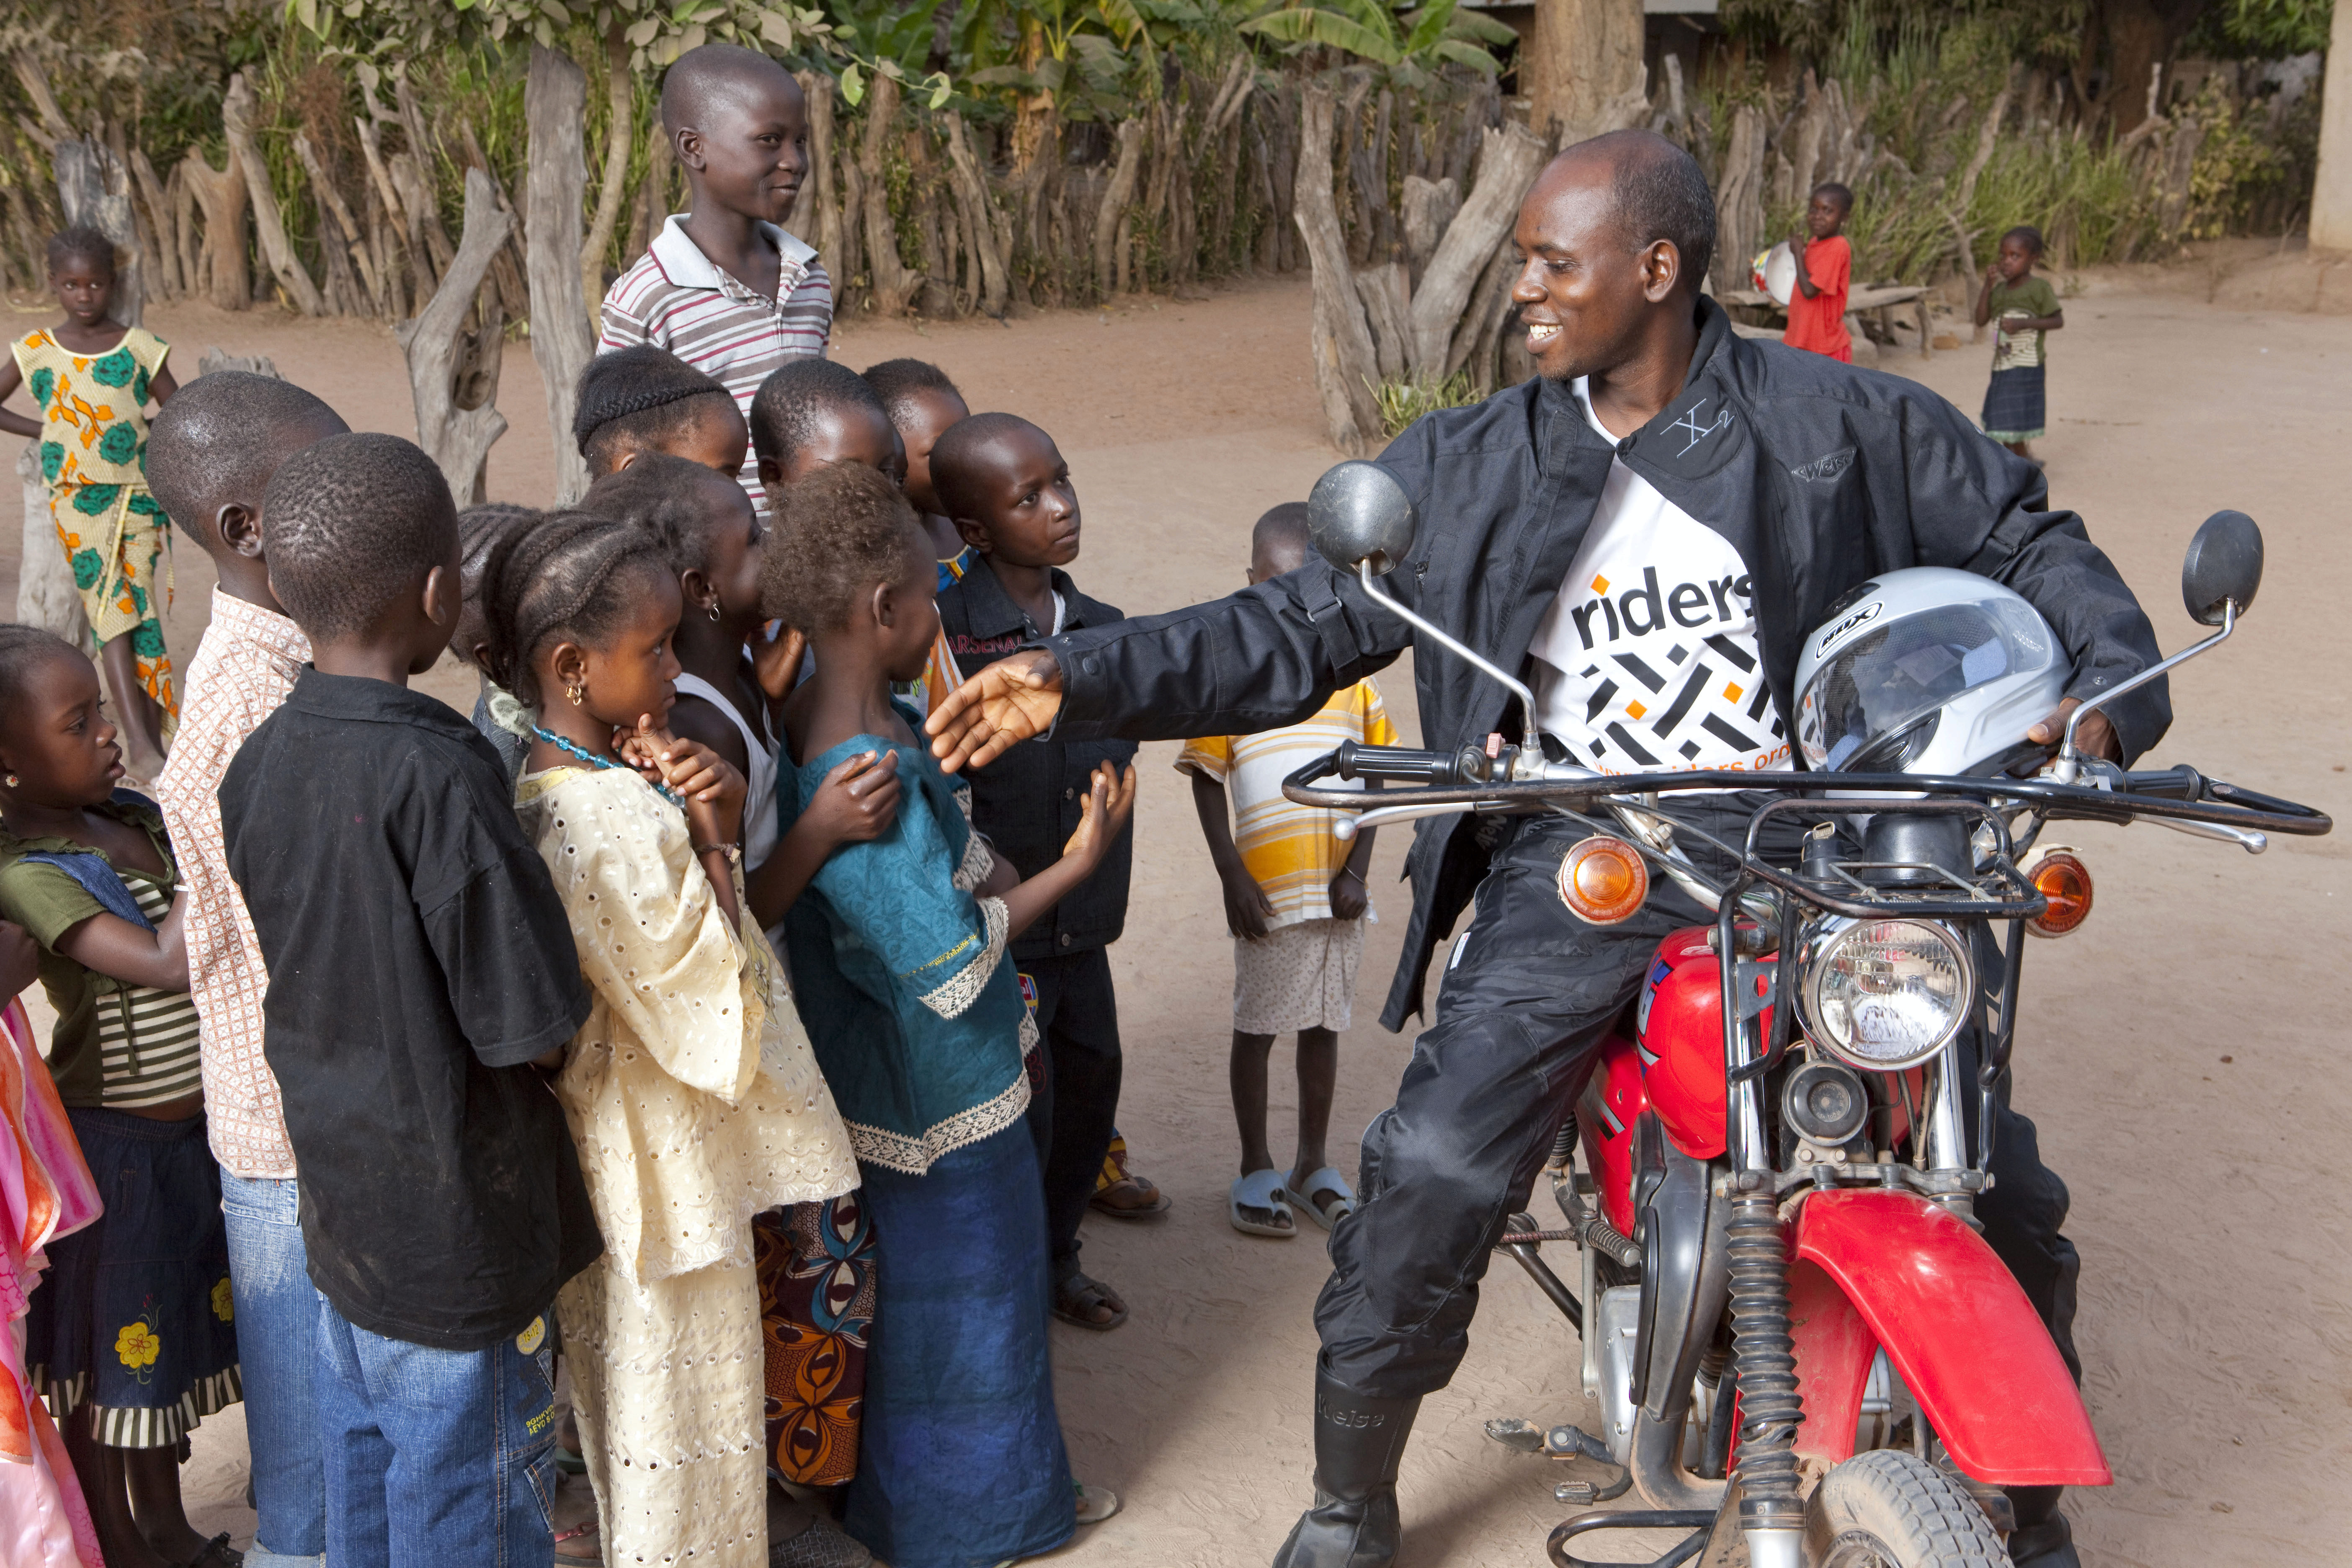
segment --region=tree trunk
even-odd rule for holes
[[[1145,126],[1139,118],[1132,118],[1120,121],[1117,129],[1117,161],[1109,182],[1095,216],[1092,248],[1097,293],[1107,300],[1110,297],[1115,282],[1123,284],[1117,241],[1119,226],[1134,196],[1145,136]]]
[[[36,457],[37,441],[26,441],[16,465],[24,506],[18,587],[14,619],[20,624],[42,627],[89,653],[95,649],[72,570],[64,556],[50,510],[50,494]]]
[[[215,170],[193,146],[184,155],[179,169],[205,216],[201,267],[212,302],[223,310],[242,310],[251,307],[251,287],[247,260],[247,208],[249,190],[234,144],[226,152],[224,169]]]
[[[1561,147],[1647,118],[1646,100],[1634,119],[1634,99],[1643,99],[1645,26],[1642,0],[1536,0],[1533,30],[1520,60],[1520,85],[1530,100],[1529,123],[1537,133]]]
[[[628,160],[634,144],[633,110],[633,80],[629,68],[629,49],[617,21],[605,36],[605,77],[608,94],[609,132],[604,173],[597,205],[579,255],[583,299],[586,303],[592,334],[601,329],[599,320],[604,289],[604,262],[621,213]]]
[[[1314,304],[1312,343],[1316,381],[1333,445],[1351,455],[1365,455],[1382,432],[1374,385],[1376,364],[1374,347],[1354,285],[1332,188],[1334,102],[1328,85],[1317,81],[1305,88],[1301,142],[1294,202],[1296,221],[1303,239],[1313,279]]]
[[[877,73],[871,82],[866,98],[866,117],[861,136],[858,162],[863,184],[863,210],[866,245],[875,311],[885,316],[901,315],[923,282],[922,275],[904,266],[898,250],[896,227],[889,211],[886,174],[887,153],[900,99],[898,80]]]
[[[340,258],[346,268],[355,263],[364,288],[352,293],[354,303],[381,314],[384,312],[384,291],[362,231],[340,190],[335,186],[306,134],[298,132],[293,140],[294,150],[310,182],[320,208],[320,242],[331,278]],[[368,313],[364,308],[348,313]]]
[[[804,179],[802,207],[810,213],[794,233],[815,247],[829,272],[842,265],[843,219],[835,160],[835,79],[824,72],[803,71],[795,75],[803,91],[809,135],[808,153],[810,166]],[[836,295],[849,279],[837,276],[833,279]]]
[[[1508,124],[1483,132],[1475,185],[1437,244],[1412,301],[1410,367],[1413,375],[1431,380],[1443,378],[1451,348],[1475,282],[1512,228],[1519,205],[1548,158],[1548,145],[1521,126]]]
[[[266,263],[301,314],[314,318],[325,312],[323,300],[297,255],[286,233],[266,165],[252,139],[251,125],[254,100],[243,72],[233,75],[222,108],[223,125],[230,150],[244,171],[253,208],[256,232]]]
[[[1010,147],[1011,174],[1018,182],[1057,145],[1058,138],[1054,135],[1055,99],[1050,90],[1017,96]],[[1023,70],[1034,72],[1045,61],[1045,47],[1042,19],[1033,11],[1025,9],[1021,13],[1017,62]]]
[[[1009,273],[1011,227],[1009,215],[1001,217],[991,200],[987,181],[970,146],[961,117],[951,111],[944,116],[952,183],[966,232],[978,262],[979,288],[975,297],[984,313],[1002,319],[1010,304]]]
[[[585,78],[579,67],[562,53],[535,44],[530,50],[525,100],[529,154],[524,202],[532,351],[542,380],[556,458],[558,505],[570,505],[587,489],[585,461],[570,439],[579,380],[594,351],[579,264],[585,177],[583,139]]]
[[[632,266],[645,254],[667,220],[668,186],[674,168],[674,149],[665,127],[656,118],[648,133],[646,171],[640,184],[631,231],[625,249],[628,265]],[[812,99],[812,160],[816,158],[814,117],[814,106]],[[811,170],[810,184],[816,184],[815,169]]]
[[[205,290],[201,273],[196,196],[183,165],[175,165],[167,179],[165,188],[173,206],[183,298],[194,298]]]
[[[148,227],[155,241],[149,259],[152,265],[146,279],[152,293],[160,299],[185,296],[191,289],[180,271],[178,229],[173,208],[145,150],[132,147],[129,163],[148,215]]]
[[[1763,113],[1752,105],[1741,105],[1735,110],[1731,137],[1717,194],[1718,222],[1717,252],[1713,267],[1716,292],[1748,287],[1750,263],[1763,226],[1763,162],[1766,137]]]
[[[1495,390],[1497,378],[1496,343],[1510,319],[1513,307],[1511,289],[1523,267],[1507,236],[1499,245],[1480,278],[1449,351],[1443,374],[1449,377],[1466,369],[1471,376],[1473,389],[1482,397]]]
[[[2339,7],[2333,16],[2321,100],[2322,116],[2309,227],[2309,244],[2313,248],[2352,249],[2352,4]]]
[[[458,405],[460,374],[477,344],[467,342],[467,323],[496,252],[506,242],[513,222],[512,213],[499,206],[487,173],[467,169],[462,238],[439,288],[416,318],[398,324],[394,331],[405,357],[416,417],[418,443],[437,464],[461,506],[478,494],[488,449],[508,426],[493,402],[465,409]],[[534,246],[533,282],[546,269],[577,285],[576,247],[550,256],[545,268],[537,260],[541,247]],[[534,47],[533,79],[538,78],[537,58],[549,52]],[[559,455],[572,448],[561,437],[555,443]],[[578,331],[581,321],[575,309],[569,322]],[[568,434],[569,416],[555,427]],[[542,341],[541,332],[533,331],[534,348]],[[576,224],[579,205],[571,208]],[[533,158],[534,180],[540,160]]]
[[[2163,107],[2159,90],[2163,68],[2170,62],[2176,47],[2203,9],[2203,0],[2103,0],[2099,16],[2111,50],[2111,70],[2105,93],[2116,134],[2128,134]]]
[[[142,324],[145,300],[143,258],[131,204],[130,174],[121,159],[95,138],[86,141],[60,139],[52,154],[61,204],[68,225],[89,224],[104,232],[116,247],[116,284],[109,314],[127,327]]]
[[[380,125],[384,118],[372,102],[372,118],[355,121],[375,197],[389,233],[378,230],[375,246],[379,268],[387,279],[392,315],[396,319],[406,314],[401,294],[416,300],[429,299],[436,284],[421,239],[421,226],[407,215],[401,188],[381,150]],[[404,289],[394,254],[395,241],[399,259],[405,262],[406,278]]]

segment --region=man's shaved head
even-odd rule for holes
[[[659,108],[665,130],[673,136],[684,127],[698,125],[714,107],[739,102],[772,91],[785,91],[797,102],[800,88],[781,64],[758,51],[730,45],[709,44],[685,52],[667,69],[663,80]]]
[[[1598,168],[1607,170],[1612,205],[1629,247],[1641,249],[1661,240],[1672,243],[1679,255],[1684,292],[1696,295],[1714,255],[1717,221],[1714,196],[1699,166],[1688,151],[1648,130],[1623,130],[1591,138],[1561,151],[1545,174],[1575,173],[1588,176]]]

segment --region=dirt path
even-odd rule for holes
[[[2088,1394],[2118,1485],[2070,1499],[2087,1564],[2341,1564],[2352,1522],[2341,1485],[2352,1412],[2352,1235],[2326,1172],[2352,1110],[2342,1067],[2352,894],[2344,840],[2285,841],[2263,857],[2146,827],[2077,833],[2098,879],[2098,912],[2082,933],[2032,952],[2018,1102],[2040,1122],[2044,1156],[2073,1185]],[[1176,1197],[1173,1215],[1151,1226],[1089,1221],[1087,1266],[1129,1295],[1134,1321],[1108,1336],[1055,1327],[1057,1390],[1079,1475],[1121,1491],[1127,1510],[1059,1555],[1069,1562],[1140,1568],[1265,1563],[1307,1495],[1312,1301],[1325,1269],[1318,1232],[1284,1244],[1239,1237],[1223,1217],[1234,1152],[1223,1079],[1231,953],[1189,801],[1165,743],[1145,751],[1132,935],[1116,950],[1129,1063],[1121,1121],[1141,1166]],[[2181,546],[2207,511],[2236,505],[2263,522],[2272,568],[2259,607],[2230,647],[2176,679],[2177,725],[2157,754],[2346,815],[2352,547],[2340,522],[2352,321],[2226,311],[2123,281],[2067,300],[2069,327],[2053,341],[2051,474],[2148,604],[2168,647],[2190,640],[2175,586]],[[942,363],[979,407],[1013,407],[1054,431],[1073,463],[1089,524],[1078,580],[1129,614],[1180,606],[1241,583],[1248,525],[1265,505],[1300,497],[1329,460],[1307,371],[1307,292],[1294,283],[1015,324],[852,325],[836,350],[853,366],[910,353]],[[1572,1337],[1525,1279],[1507,1267],[1490,1277],[1469,1359],[1452,1387],[1427,1402],[1403,1474],[1407,1563],[1534,1568],[1558,1520],[1545,1466],[1487,1442],[1479,1423],[1496,1415],[1585,1421]],[[206,344],[265,353],[366,428],[412,429],[397,352],[373,328],[188,309],[161,310],[152,324],[190,359]],[[1370,1021],[1401,935],[1405,896],[1384,880],[1354,1029],[1346,1039],[1334,1143],[1352,1173],[1354,1135],[1389,1099],[1409,1047]],[[549,481],[549,438],[530,359],[509,354],[501,401],[515,426],[492,456],[492,495],[537,500]],[[236,1411],[201,1429],[189,1483],[200,1525],[244,1531],[242,1425]],[[1986,349],[1892,361],[1972,410],[1982,395]],[[194,646],[211,576],[199,552],[183,549],[171,637],[181,658]],[[1415,733],[1409,670],[1381,678],[1402,729]],[[470,702],[470,679],[445,668],[433,689]],[[1378,864],[1393,878],[1404,836],[1388,834]],[[16,545],[9,527],[0,573],[5,595]]]

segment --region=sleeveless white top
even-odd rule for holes
[[[737,727],[743,737],[750,763],[743,814],[743,865],[747,874],[769,858],[780,837],[777,795],[778,762],[775,746],[759,735],[742,717],[733,701],[702,678],[682,672],[673,683],[678,695],[698,697],[712,705]]]

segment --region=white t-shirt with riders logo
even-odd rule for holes
[[[1731,543],[1685,511],[1620,460],[1614,460],[1586,538],[1531,643],[1538,715],[1544,731],[1566,745],[1575,761],[1604,773],[1622,773],[1663,771],[1780,771],[1790,767],[1790,749],[1762,676],[1749,575]],[[1584,380],[1574,384],[1578,404],[1595,430],[1615,441],[1591,412]]]

